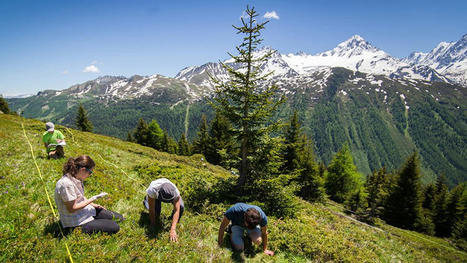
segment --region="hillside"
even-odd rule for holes
[[[76,231],[64,238],[60,238],[57,222],[47,200],[46,190],[52,197],[55,183],[61,176],[61,171],[64,160],[47,160],[40,138],[43,131],[43,123],[14,116],[0,114],[0,205],[3,211],[0,215],[0,261],[67,261],[66,244],[75,262],[126,262],[130,261],[145,262],[227,262],[243,260],[238,255],[234,254],[227,247],[217,248],[217,232],[222,213],[230,204],[214,204],[204,203],[195,189],[207,189],[220,180],[233,178],[228,171],[204,162],[201,156],[181,157],[158,152],[152,149],[100,135],[80,132],[58,126],[67,138],[66,156],[76,156],[82,154],[89,154],[97,163],[94,175],[85,182],[87,197],[105,190],[110,196],[99,203],[124,215],[126,219],[121,225],[121,231],[114,236],[100,235],[87,236]],[[465,260],[467,253],[455,249],[447,240],[426,236],[418,233],[402,230],[382,224],[377,228],[366,226],[344,216],[336,205],[328,206],[300,201],[301,207],[296,219],[269,218],[270,248],[277,253],[274,257],[263,256],[258,249],[250,249],[247,255],[252,262],[274,261],[281,262],[331,261],[350,262],[451,262]],[[178,185],[185,200],[186,211],[178,227],[179,242],[175,244],[168,241],[168,222],[169,206],[163,206],[163,230],[159,232],[147,228],[148,216],[141,203],[145,188],[150,181],[161,176],[167,177]],[[37,169],[29,147],[30,140],[40,174]]]

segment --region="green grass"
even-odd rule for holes
[[[112,236],[104,234],[86,235],[76,230],[62,239],[57,222],[48,203],[45,188],[51,197],[54,206],[53,195],[55,184],[62,174],[61,170],[65,160],[46,160],[41,138],[44,123],[9,115],[0,115],[0,226],[0,262],[19,261],[55,261],[62,262],[68,260],[65,244],[69,246],[74,262],[96,262],[235,262],[239,261],[260,262],[446,262],[465,261],[467,254],[453,247],[448,241],[396,228],[382,224],[379,231],[337,215],[339,208],[300,201],[300,208],[295,219],[269,218],[269,247],[277,253],[274,257],[264,256],[258,247],[248,249],[247,253],[239,255],[231,252],[227,237],[225,247],[217,247],[217,232],[223,212],[230,204],[205,204],[195,211],[190,206],[194,185],[208,188],[222,178],[231,178],[229,172],[217,166],[213,166],[201,160],[201,156],[182,157],[159,152],[149,148],[117,139],[58,127],[64,134],[67,140],[66,153],[68,157],[89,154],[97,164],[94,175],[85,182],[86,197],[105,191],[110,195],[99,203],[112,210],[122,213],[126,219],[121,225],[120,232]],[[178,185],[185,201],[186,211],[177,229],[179,236],[179,243],[170,243],[168,237],[170,206],[163,205],[161,229],[149,229],[148,224],[148,214],[143,208],[141,201],[145,194],[145,189],[151,181],[162,176],[167,177]],[[22,122],[33,149],[35,158],[42,174],[43,181],[39,176],[28,144],[21,127]]]

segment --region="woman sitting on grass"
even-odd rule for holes
[[[107,210],[102,206],[93,203],[95,200],[105,194],[94,196],[89,199],[85,198],[83,181],[87,178],[92,175],[95,163],[89,156],[83,155],[76,158],[69,158],[63,168],[63,175],[61,179],[57,181],[54,195],[60,216],[60,222],[65,229],[72,229],[76,227],[80,227],[83,233],[87,233],[104,232],[113,234],[118,232],[120,228],[118,224],[111,219],[118,218],[121,222],[124,218],[121,214]]]

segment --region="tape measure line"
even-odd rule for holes
[[[76,143],[72,132],[71,131],[68,127],[65,127],[65,128],[71,135],[73,143]]]
[[[24,135],[30,147],[32,158],[37,169],[40,178],[43,183],[45,192],[52,212],[55,218],[59,221],[59,218],[56,213],[51,202],[50,196],[47,190],[46,185],[35,157],[32,145],[29,140],[27,136],[25,130],[23,122],[21,125],[23,130]],[[68,246],[65,239],[65,246],[67,251],[67,253],[69,258],[72,263],[74,262]],[[61,224],[58,222],[59,228],[61,234],[63,238],[65,238],[65,234],[64,236],[63,231]]]
[[[145,189],[145,186],[140,183],[134,178],[133,178],[127,174],[124,170],[115,164],[109,161],[108,161],[102,157],[99,153],[96,153],[103,161],[109,164],[122,171],[126,176],[127,177],[131,180],[138,183],[142,188],[143,189]],[[65,127],[67,131],[71,134],[72,139],[75,144],[79,146],[79,145],[75,140],[72,131],[67,127]]]
[[[116,168],[120,170],[130,179],[138,183],[138,185],[142,187],[142,189],[145,189],[145,186],[140,183],[135,179],[131,177],[122,169],[118,166],[111,162],[104,159],[101,155],[97,153],[98,156],[105,162],[109,164],[110,164]]]

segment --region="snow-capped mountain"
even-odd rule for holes
[[[429,53],[415,52],[403,60],[403,61],[412,65],[422,65],[430,67],[434,69],[441,74],[465,86],[467,85],[467,33],[458,42],[442,42]]]
[[[187,99],[191,101],[199,99],[207,95],[205,90],[200,89],[199,86],[175,79],[156,74],[149,76],[143,76],[135,75],[129,78],[121,76],[105,76],[79,84],[71,86],[70,88],[60,91],[53,91],[49,90],[38,93],[38,96],[57,96],[64,95],[78,98],[87,96],[96,97],[103,99],[117,100],[122,99],[135,99],[145,97],[150,98],[156,101],[160,98],[166,99],[170,97],[170,100],[175,101]]]
[[[354,35],[349,39],[339,44],[334,49],[313,55],[302,53],[281,55],[278,51],[259,67],[263,74],[271,72],[270,80],[286,79],[290,80],[299,76],[307,75],[325,68],[342,67],[355,71],[379,75],[384,75],[391,78],[416,79],[417,80],[455,82],[466,85],[467,73],[464,69],[465,61],[465,37],[456,43],[441,43],[431,54],[413,53],[410,58],[400,59],[394,57],[372,45],[359,35]],[[209,75],[215,76],[223,81],[228,79],[228,75],[219,63],[208,63],[198,67],[192,66],[180,71],[175,78],[206,87],[213,87]],[[264,48],[257,51],[254,56],[258,57],[272,49]],[[223,62],[234,67],[233,60],[229,59]]]
[[[298,72],[302,73],[309,73],[321,67],[343,67],[354,71],[358,71],[375,74],[388,75],[397,70],[401,65],[400,61],[392,57],[383,51],[373,46],[357,34],[346,41],[342,42],[335,48],[331,50],[314,55],[300,54],[293,54],[283,55],[284,60],[293,68]]]

